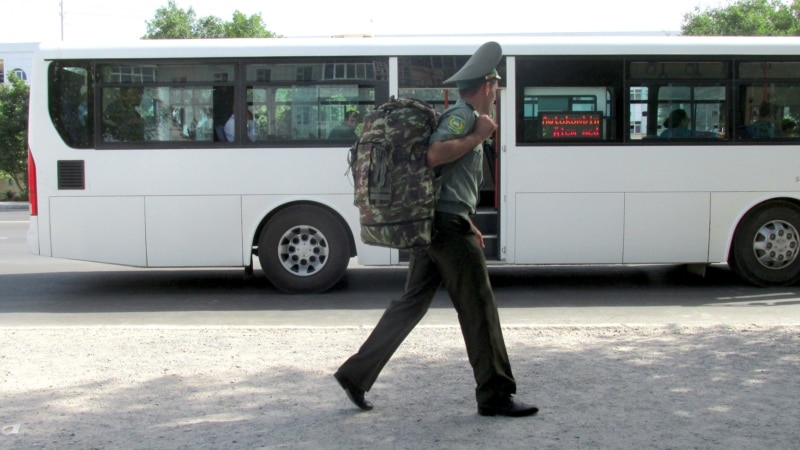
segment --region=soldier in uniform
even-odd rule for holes
[[[502,56],[501,46],[495,42],[487,42],[478,49],[462,68],[444,83],[456,83],[461,99],[441,116],[437,130],[432,134],[427,157],[428,165],[436,170],[441,178],[441,193],[435,209],[433,240],[429,247],[412,251],[404,294],[399,300],[392,301],[375,328],[356,354],[349,358],[334,375],[352,402],[364,411],[374,407],[364,396],[374,383],[382,369],[402,342],[426,313],[437,290],[442,286],[447,289],[458,316],[476,383],[477,410],[480,415],[521,417],[536,414],[539,409],[513,398],[516,388],[504,342],[494,295],[489,280],[483,249],[482,235],[468,217],[475,212],[482,176],[482,143],[496,130],[496,124],[490,116],[496,97],[499,77],[496,70]]]

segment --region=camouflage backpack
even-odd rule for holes
[[[432,107],[420,100],[405,98],[393,99],[376,108],[365,117],[360,138],[350,150],[349,164],[353,175],[355,192],[354,203],[359,209],[362,241],[367,244],[402,249],[428,246],[430,242],[437,193],[434,172],[426,165],[428,138],[437,126],[438,115]]]

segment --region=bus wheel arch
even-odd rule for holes
[[[754,207],[744,215],[736,227],[729,252],[728,263],[732,270],[744,280],[758,286],[784,286],[794,284],[800,280],[800,209],[800,202],[788,199],[777,199],[764,202]]]
[[[323,292],[334,286],[344,275],[350,258],[355,252],[355,244],[349,228],[343,218],[333,210],[321,204],[302,202],[284,205],[266,217],[255,237],[258,248],[256,252],[263,272],[267,278],[277,289],[290,294],[315,293]]]

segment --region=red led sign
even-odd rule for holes
[[[565,113],[543,114],[539,116],[541,133],[543,138],[556,139],[600,139],[602,118],[601,113],[598,112],[594,113]]]

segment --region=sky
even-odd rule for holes
[[[433,0],[404,0],[396,1],[374,0],[176,0],[177,7],[184,9],[193,8],[198,17],[213,15],[229,22],[235,9],[247,15],[260,13],[267,30],[289,37],[372,34],[377,36],[459,34],[534,33],[606,32],[679,32],[684,15],[698,6],[703,9],[729,3],[723,0],[673,0],[655,3],[650,0],[555,0],[506,0],[447,2]],[[167,5],[167,0],[0,0],[0,43],[29,42],[48,42],[62,40],[69,41],[96,41],[140,39],[146,32],[146,21],[152,19],[157,9]],[[62,27],[61,9],[63,4],[64,15]]]

